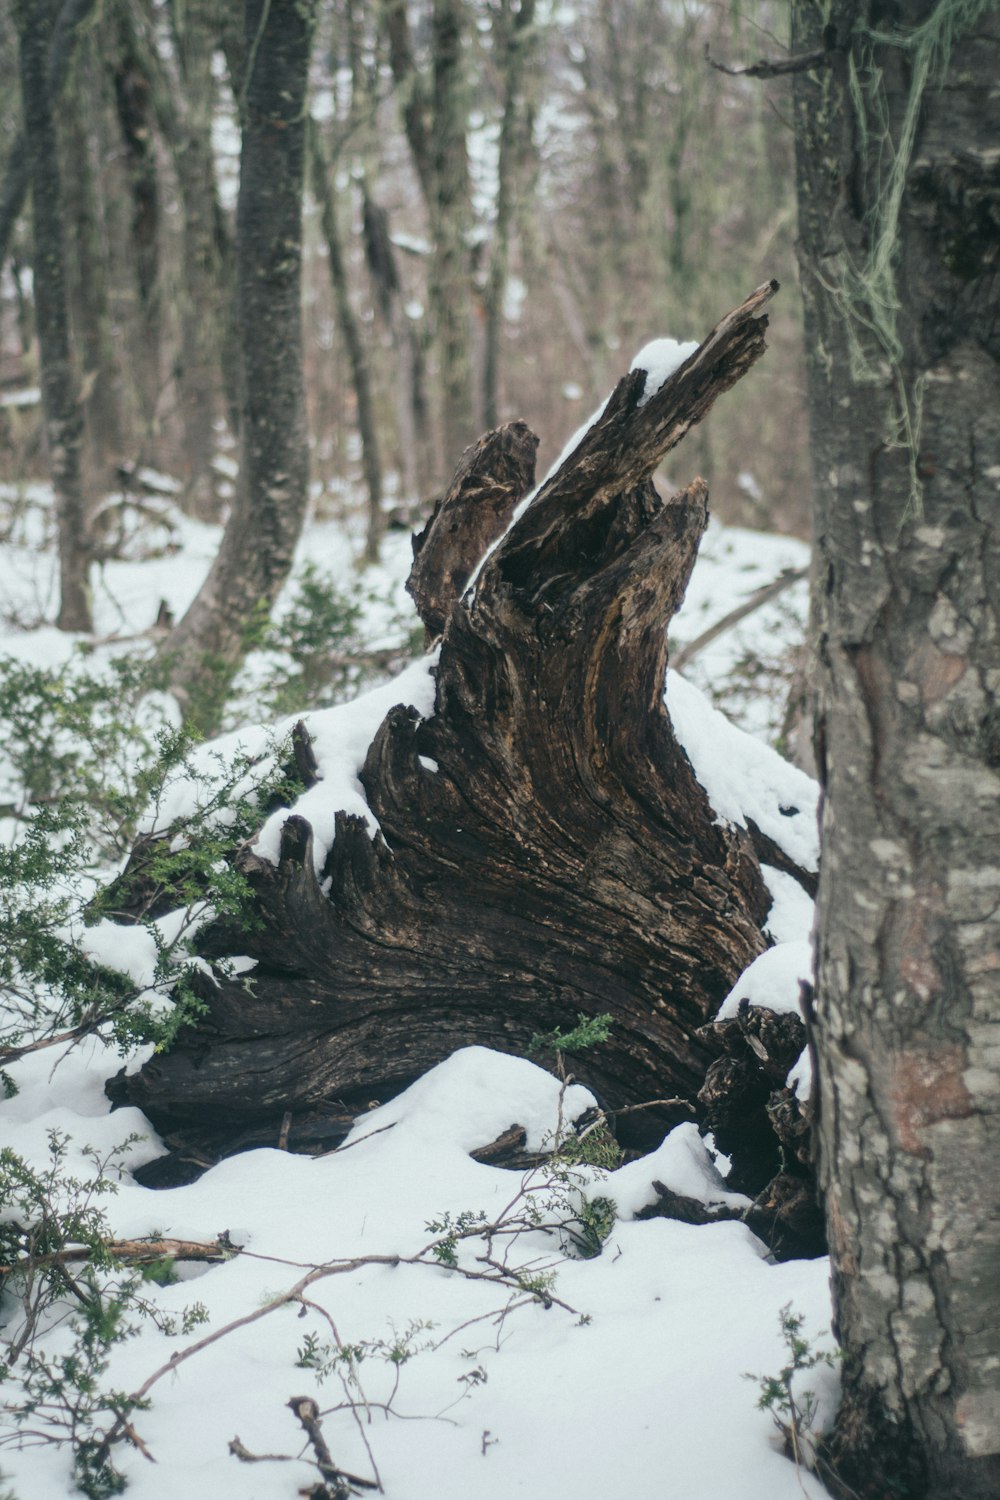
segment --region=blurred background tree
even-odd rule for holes
[[[788,8],[765,0],[703,6],[676,0],[426,0],[322,0],[311,66],[310,109],[317,126],[303,240],[304,360],[313,477],[339,486],[364,482],[363,407],[350,343],[359,341],[368,371],[370,420],[390,495],[419,510],[451,471],[463,446],[491,424],[523,415],[540,431],[544,466],[649,337],[698,337],[720,311],[768,275],[794,283],[792,142],[781,86],[723,75],[706,61],[773,50]],[[235,213],[239,174],[242,8],[207,0],[107,0],[99,7],[53,1],[50,22],[80,12],[52,103],[58,124],[69,318],[85,426],[83,473],[92,516],[121,465],[161,468],[183,481],[185,508],[205,519],[221,515],[228,494],[240,403],[235,314]],[[800,313],[793,295],[776,309],[770,358],[761,373],[771,398],[734,396],[725,423],[698,439],[698,459],[724,518],[804,532],[807,522]],[[0,2],[0,157],[5,175],[0,194],[0,473],[10,481],[44,470],[38,413],[27,395],[39,379],[13,0]],[[336,225],[341,278],[330,264],[329,224]]]

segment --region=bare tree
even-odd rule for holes
[[[430,224],[432,247],[428,290],[440,365],[445,466],[449,467],[474,436],[475,422],[471,321],[471,263],[468,239],[471,222],[471,196],[467,143],[468,86],[463,51],[467,20],[464,0],[433,0],[430,22],[431,54],[428,68],[418,66],[404,0],[382,0],[393,75],[400,95],[404,126]]]
[[[81,400],[85,425],[84,469],[87,490],[96,497],[106,491],[125,447],[121,371],[112,330],[110,274],[102,172],[110,91],[95,36],[86,35],[76,52],[60,112],[59,146],[63,180],[63,212],[67,249],[67,289],[75,353],[81,370]]]
[[[43,414],[51,476],[56,495],[60,578],[59,629],[90,632],[92,619],[88,579],[90,560],[87,511],[81,469],[83,418],[71,350],[63,234],[61,180],[52,98],[49,56],[55,21],[53,4],[15,0],[15,20],[18,28],[25,159],[32,200],[34,298],[41,365]]]
[[[309,121],[310,180],[314,196],[319,208],[338,320],[350,364],[356,404],[358,433],[360,438],[368,502],[365,557],[371,562],[377,559],[383,526],[382,505],[382,478],[380,448],[374,412],[371,381],[365,341],[351,302],[342,237],[337,211],[336,190],[316,122]]]
[[[484,298],[485,323],[483,365],[483,425],[488,428],[498,425],[500,352],[504,300],[508,282],[511,235],[516,215],[516,198],[524,176],[524,161],[530,141],[530,111],[525,107],[526,77],[534,54],[535,0],[523,0],[515,7],[510,0],[501,0],[493,12],[494,48],[502,75],[503,104],[499,140],[495,221]]]
[[[241,465],[237,497],[220,549],[200,592],[164,647],[171,685],[194,721],[207,728],[215,722],[227,684],[246,650],[247,634],[262,609],[270,608],[289,572],[307,504],[308,457],[305,424],[300,307],[302,199],[306,144],[306,96],[314,7],[299,0],[247,0],[245,15],[245,60],[241,93],[243,135],[237,227],[237,279],[241,367]]]
[[[46,72],[50,104],[57,99],[65,83],[80,28],[94,8],[96,0],[64,0],[52,22],[47,45]],[[27,142],[23,131],[15,137],[8,156],[3,184],[0,190],[0,266],[6,260],[13,231],[24,207],[30,184],[30,170]],[[44,7],[40,4],[35,19],[43,23],[46,18]],[[22,12],[25,8],[16,3],[15,10]]]
[[[799,198],[816,510],[817,753],[825,797],[814,1042],[818,1063],[818,1152],[832,1257],[837,1331],[845,1349],[844,1396],[830,1453],[843,1496],[985,1500],[1000,1493],[1000,1327],[996,1315],[1000,1212],[1000,1073],[998,1069],[1000,914],[1000,522],[995,489],[1000,463],[1000,292],[997,276],[1000,13],[994,4],[902,0],[889,11],[866,0],[804,1],[793,8]]]

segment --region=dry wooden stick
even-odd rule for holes
[[[755,591],[750,597],[692,641],[682,646],[672,654],[671,663],[674,669],[680,671],[709,644],[752,613],[778,597],[794,584],[808,577],[808,568],[784,569],[777,579]]]
[[[215,1263],[227,1261],[240,1252],[240,1247],[221,1237],[212,1243],[169,1238],[118,1240],[102,1241],[102,1247],[113,1259],[132,1265],[141,1265],[165,1259]],[[93,1252],[91,1246],[75,1245],[37,1257],[30,1257],[0,1266],[0,1275],[8,1275],[49,1266],[64,1265],[89,1259]]]
[[[335,1464],[322,1432],[318,1404],[310,1397],[293,1397],[287,1403],[300,1422],[308,1437],[316,1457],[316,1463],[324,1479],[333,1483],[335,1500],[348,1500],[350,1488],[376,1490],[380,1488],[378,1484],[343,1471]]]

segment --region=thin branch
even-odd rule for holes
[[[788,589],[808,576],[808,567],[795,569],[784,569],[777,579],[755,591],[750,597],[692,641],[682,646],[672,655],[670,665],[679,672],[699,653],[721,635],[727,632],[749,615],[778,597]]]
[[[335,1463],[323,1435],[318,1404],[311,1397],[293,1397],[287,1403],[306,1433],[316,1457],[316,1465],[325,1480],[331,1481],[346,1498],[347,1491],[343,1487],[382,1491],[382,1483],[363,1479],[340,1469]]]
[[[142,1265],[169,1258],[180,1261],[217,1263],[227,1261],[239,1253],[239,1247],[219,1240],[210,1243],[168,1238],[152,1239],[111,1240],[102,1242],[102,1248],[116,1260],[127,1264]],[[0,1275],[9,1275],[54,1266],[62,1266],[75,1262],[88,1260],[93,1253],[93,1246],[76,1245],[36,1257],[29,1257],[7,1264],[0,1265]]]
[[[764,59],[742,67],[732,67],[713,59],[706,42],[704,51],[705,59],[712,68],[729,76],[769,79],[810,71],[829,66],[833,59],[835,49],[831,44],[812,52],[794,55],[787,58],[774,60]]]

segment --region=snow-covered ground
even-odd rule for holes
[[[94,1040],[29,1055],[10,1069],[20,1092],[0,1107],[1,1142],[39,1171],[48,1163],[50,1131],[68,1136],[66,1171],[86,1183],[96,1172],[88,1147],[104,1157],[132,1134],[141,1136],[113,1159],[117,1191],[100,1199],[112,1234],[121,1239],[154,1234],[210,1242],[224,1232],[243,1251],[221,1264],[182,1266],[176,1285],[147,1284],[143,1294],[167,1316],[200,1302],[206,1321],[172,1337],[145,1318],[135,1336],[113,1348],[104,1383],[127,1393],[148,1385],[149,1407],[132,1418],[142,1448],[121,1443],[114,1454],[136,1500],[289,1500],[320,1480],[291,1398],[315,1397],[333,1461],[398,1500],[440,1500],[543,1495],[553,1500],[796,1500],[825,1492],[783,1456],[770,1415],[756,1409],[756,1375],[777,1374],[787,1359],[778,1312],[791,1303],[818,1346],[832,1347],[826,1261],[771,1264],[762,1245],[739,1223],[694,1226],[633,1216],[656,1197],[653,1180],[710,1203],[733,1198],[693,1125],[675,1128],[655,1154],[605,1175],[590,1167],[513,1172],[476,1163],[469,1154],[518,1122],[537,1148],[591,1102],[529,1061],[471,1048],[453,1055],[395,1100],[368,1114],[340,1150],[315,1160],[263,1149],[218,1164],[193,1185],[157,1192],[137,1186],[129,1171],[164,1149],[138,1110],[110,1111],[102,1087],[122,1059]],[[694,683],[722,695],[752,655],[763,661],[795,647],[804,629],[804,584],[706,650],[666,691],[676,728],[720,818],[752,818],[806,862],[816,859],[815,786],[745,730],[773,730],[781,704],[742,694],[742,729],[724,721]],[[104,564],[97,589],[97,629],[109,653],[152,624],[162,599],[180,616],[210,563],[220,531],[179,517],[165,501],[162,548]],[[54,561],[44,545],[50,497],[42,486],[28,489],[0,554],[3,588],[0,655],[51,666],[69,659],[75,642],[53,629]],[[712,525],[672,639],[691,640],[777,574],[807,560],[803,543]],[[347,706],[312,712],[309,723],[327,776],[306,810],[321,842],[334,810],[361,796],[355,774],[384,708],[402,694],[428,713],[427,666],[411,666],[403,680]],[[789,1007],[810,959],[811,904],[787,877],[771,871],[773,949],[734,991]],[[25,1446],[0,1446],[0,1473],[19,1500],[72,1494],[67,1449],[29,1436]],[[371,585],[366,628],[372,642],[406,637],[408,537],[391,535]],[[353,587],[360,528],[317,510],[298,552],[342,587]],[[612,1200],[618,1214],[600,1255],[583,1259],[559,1224],[596,1197]],[[822,1365],[804,1382],[821,1396],[820,1421],[835,1399],[835,1375]],[[74,1336],[65,1316],[40,1341],[52,1357],[68,1351]],[[16,1332],[20,1306],[9,1292],[1,1307],[9,1335]],[[324,1374],[324,1348],[353,1348]],[[451,1243],[456,1222],[471,1232]]]

